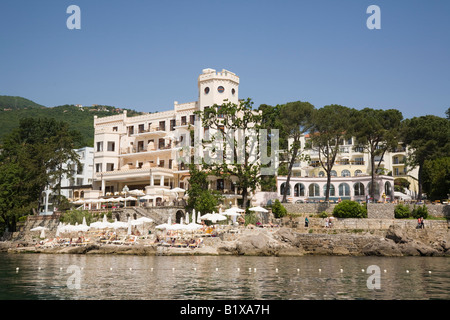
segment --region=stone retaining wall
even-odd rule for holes
[[[343,230],[341,229],[354,230],[387,230],[391,225],[406,229],[415,229],[417,225],[417,221],[408,219],[370,219],[334,218],[330,230],[334,229]],[[425,220],[424,224],[426,229],[431,229],[435,230],[439,229],[446,230],[450,228],[450,221],[438,220]],[[305,217],[289,218],[282,218],[282,225],[290,227],[303,228],[305,229],[304,225]],[[325,218],[312,218],[308,217],[309,223],[308,228],[325,228]]]
[[[325,212],[330,215],[332,214],[334,207],[338,204],[332,203],[285,203],[282,205],[286,208],[288,213],[295,214],[318,214],[322,212]],[[377,219],[394,219],[394,210],[396,205],[392,203],[367,203],[368,213],[368,218]],[[427,204],[426,206],[428,210],[429,216],[440,217],[450,217],[450,205],[439,205]],[[409,205],[412,210],[413,205]]]

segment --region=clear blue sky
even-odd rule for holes
[[[227,69],[236,73],[241,79],[240,98],[252,98],[256,107],[263,103],[274,105],[297,100],[308,101],[318,108],[328,104],[339,104],[359,109],[366,107],[386,109],[398,108],[406,118],[428,114],[443,116],[450,105],[450,1],[446,0],[346,0],[288,1],[242,0],[219,1],[213,0],[161,1],[127,0],[0,0],[0,95],[19,95],[49,107],[65,104],[105,104],[145,111],[170,110],[174,101],[188,102],[197,100],[197,78],[203,68]],[[66,9],[71,3],[81,7],[81,30],[68,30]],[[381,8],[381,30],[368,30],[366,8],[373,3]]]

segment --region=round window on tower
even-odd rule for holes
[[[205,87],[204,92],[206,94],[208,94],[210,90],[210,88],[209,87]]]
[[[235,94],[235,90],[234,87],[231,91],[233,95]]]
[[[225,92],[223,91],[225,90],[223,86],[219,86],[218,88],[218,92],[221,93]]]

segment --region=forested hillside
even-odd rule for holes
[[[18,126],[21,118],[31,117],[34,118],[53,118],[60,121],[65,121],[69,123],[71,129],[77,129],[82,135],[84,141],[80,141],[80,146],[93,146],[94,131],[93,124],[94,115],[101,117],[122,113],[126,109],[128,116],[139,115],[143,113],[133,110],[99,105],[84,107],[72,105],[65,105],[53,107],[46,107],[24,98],[20,97],[4,96],[0,96],[0,143],[5,135]]]

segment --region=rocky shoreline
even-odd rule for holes
[[[137,255],[240,255],[263,256],[292,256],[315,255],[366,256],[386,256],[390,257],[407,256],[450,256],[450,234],[448,230],[406,229],[393,226],[381,233],[374,234],[367,232],[363,234],[358,234],[347,232],[321,233],[306,233],[301,230],[286,227],[270,229],[262,228],[244,230],[238,234],[228,235],[224,234],[217,237],[205,238],[201,248],[186,248],[166,247],[142,241],[136,244],[130,245],[90,244],[82,246],[73,246],[46,248],[22,241],[0,242],[0,252],[17,253],[75,254],[114,254]]]

